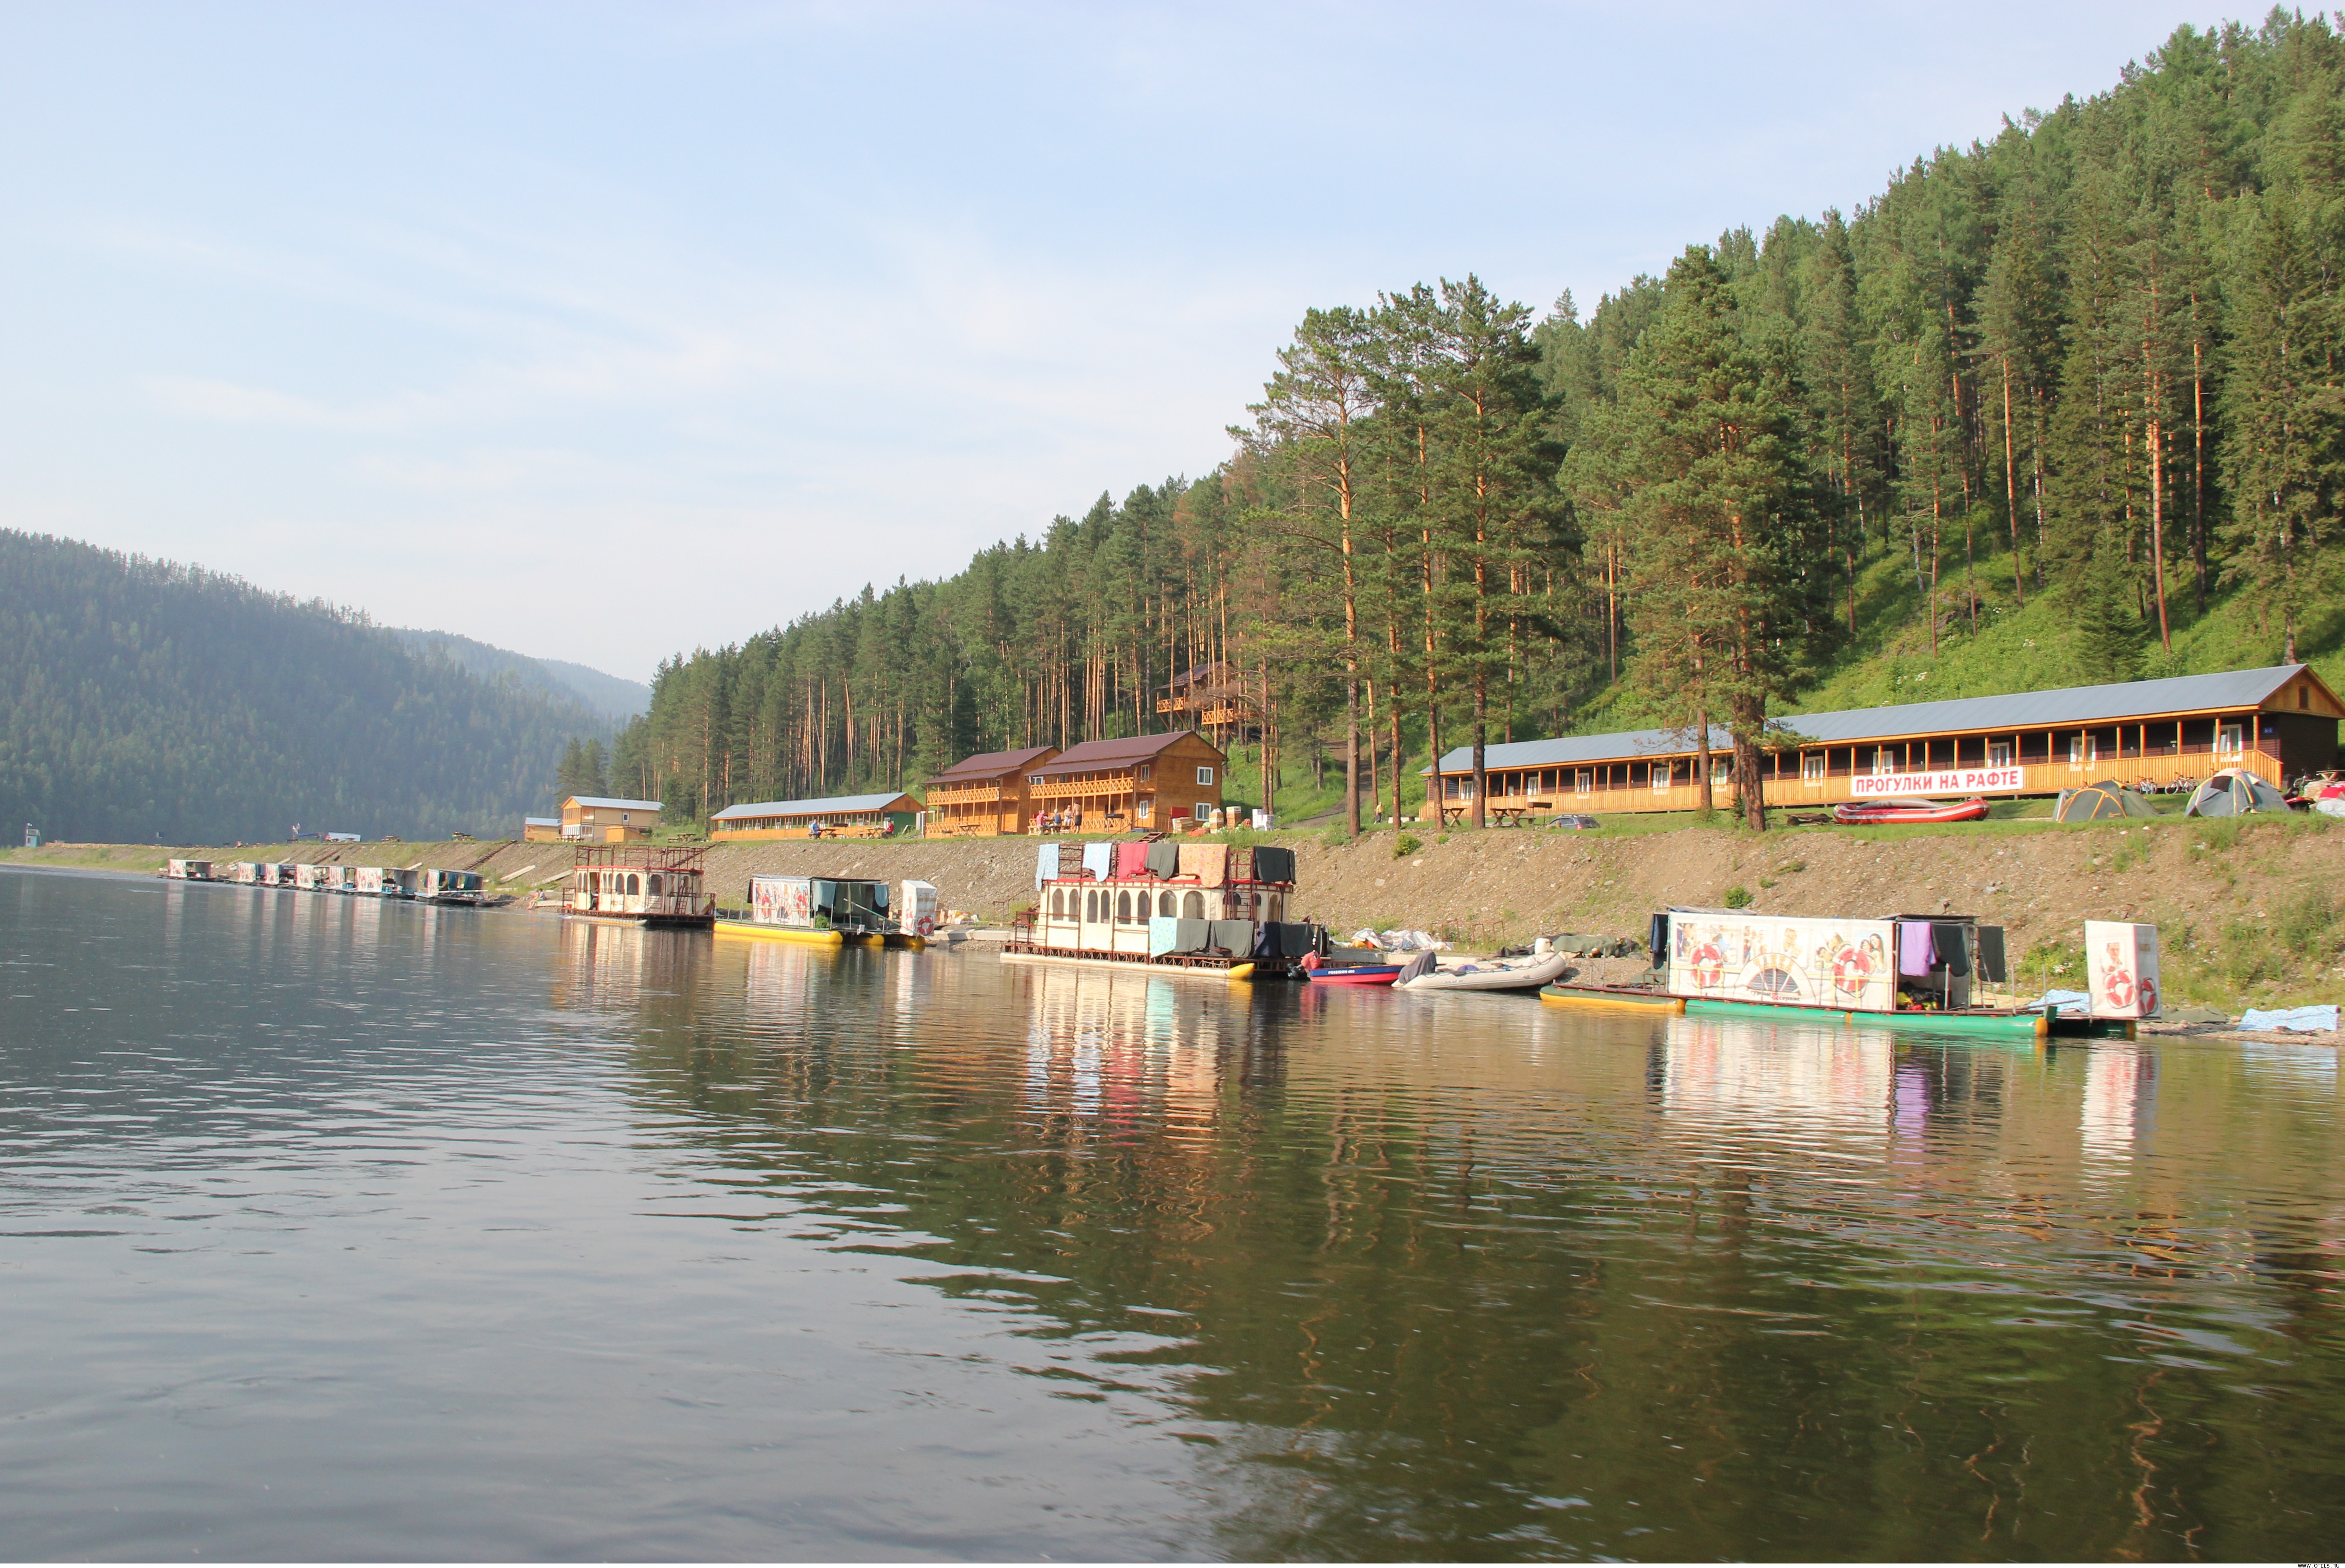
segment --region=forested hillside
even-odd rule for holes
[[[462,830],[511,834],[524,809],[542,810],[564,742],[606,727],[581,705],[512,681],[485,682],[446,656],[321,604],[302,604],[203,570],[126,556],[70,541],[0,530],[0,825],[36,824],[51,839],[209,843],[283,839],[289,826],[418,838]]]
[[[1803,699],[1881,701],[2333,656],[2345,631],[2335,592],[2345,423],[2340,275],[2345,258],[2345,46],[2326,21],[2274,14],[2260,27],[2184,28],[2108,92],[2009,122],[1995,139],[1918,158],[1861,209],[1733,231],[1579,311],[1568,295],[1541,320],[1467,277],[1308,312],[1222,467],[1194,483],[1171,479],[983,553],[948,582],[904,583],[658,671],[651,712],[620,737],[612,783],[691,816],[734,800],[902,783],[970,748],[1071,741],[1164,727],[1153,699],[1175,671],[1223,657],[1246,674],[1275,769],[1292,787],[1350,749],[1388,799],[1432,748],[1632,722],[1725,722],[1746,750]]]
[[[441,655],[489,683],[506,682],[539,692],[561,702],[576,702],[616,725],[646,710],[650,695],[648,687],[567,661],[534,657],[442,631],[395,628],[393,633],[413,648]]]

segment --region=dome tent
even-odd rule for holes
[[[2055,812],[2056,821],[2074,822],[2135,818],[2155,818],[2157,810],[2138,791],[2111,779],[2081,788],[2062,790]]]
[[[2228,817],[2261,811],[2286,812],[2288,804],[2279,790],[2259,776],[2241,769],[2227,769],[2216,773],[2198,787],[2185,809],[2185,816]]]

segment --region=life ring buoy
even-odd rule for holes
[[[1696,984],[1704,989],[1718,986],[1722,979],[1725,958],[1722,952],[1715,943],[1704,942],[1690,952],[1689,961]]]
[[[1832,962],[1832,977],[1835,990],[1852,995],[1862,993],[1872,974],[1873,964],[1861,949],[1850,945],[1842,949]]]
[[[2145,1017],[2156,1014],[2159,1011],[2157,987],[2154,980],[2145,976],[2138,986],[2139,1011]]]
[[[2109,971],[2104,984],[2104,993],[2111,1007],[2120,1011],[2127,1009],[2132,1005],[2136,993],[2135,982],[2127,972],[2120,968]]]

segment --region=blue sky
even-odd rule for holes
[[[2151,4],[1753,5],[0,5],[0,523],[198,563],[286,590],[644,679],[665,653],[735,640],[878,582],[951,572],[976,548],[1164,475],[1209,470],[1302,311],[1467,270],[1542,311],[1568,287],[1583,303],[1731,225],[1857,205],[1917,153],[1995,133],[2003,115],[2102,90],[2188,15]]]

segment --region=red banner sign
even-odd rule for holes
[[[1859,774],[1850,779],[1853,797],[1964,796],[1994,793],[2020,793],[2025,788],[2025,769],[2016,766],[1998,768],[1962,769],[1890,774]]]

